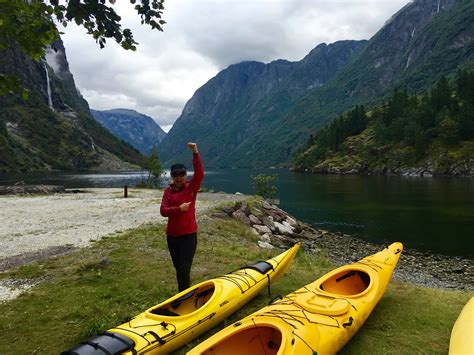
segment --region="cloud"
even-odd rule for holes
[[[128,1],[124,0],[113,6],[123,18],[123,28],[131,28],[139,45],[137,51],[125,51],[112,40],[108,40],[105,49],[100,49],[93,39],[81,28],[69,23],[63,36],[69,63],[77,85],[91,107],[96,109],[129,108],[151,116],[162,126],[170,127],[179,116],[185,104],[197,89],[227,66],[245,60],[268,62],[278,59],[299,60],[321,42],[329,43],[345,39],[369,39],[399,9],[409,0],[237,0],[172,0],[165,2],[164,18],[167,22],[163,32],[153,31],[147,26],[143,25]]]

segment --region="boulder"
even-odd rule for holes
[[[261,222],[272,231],[276,230],[275,229],[275,226],[273,220],[274,219],[270,216],[266,217],[262,217]]]
[[[290,235],[294,233],[293,230],[289,224],[288,225],[284,225],[284,224],[278,222],[274,222],[276,230],[278,230],[279,233],[284,234]]]
[[[267,249],[274,249],[274,246],[267,242],[261,241],[260,240],[256,243],[258,243],[259,247]]]
[[[253,228],[258,231],[259,234],[272,234],[271,230],[267,227],[262,225],[253,225]]]
[[[244,212],[240,210],[238,210],[232,213],[232,217],[240,221],[245,224],[249,225],[251,224],[250,219],[246,216]]]
[[[257,217],[252,214],[251,214],[248,216],[250,220],[252,223],[253,224],[262,224],[262,223]]]
[[[292,226],[295,227],[297,225],[297,221],[291,217],[289,216],[287,216],[285,220],[288,223]]]

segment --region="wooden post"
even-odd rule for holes
[[[128,196],[128,186],[126,185],[124,185],[124,198],[127,198]]]

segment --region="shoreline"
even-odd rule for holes
[[[82,194],[63,193],[50,195],[22,196],[0,196],[0,217],[6,222],[0,236],[0,274],[15,268],[33,262],[73,252],[104,236],[149,224],[165,223],[165,219],[159,216],[159,205],[163,191],[140,189],[130,189],[130,198],[123,198],[123,190],[116,188],[84,189]],[[386,245],[369,243],[346,234],[317,229],[297,220],[286,212],[266,202],[250,205],[251,196],[219,193],[201,193],[197,205],[197,217],[208,216],[215,218],[234,218],[250,226],[259,237],[258,245],[263,248],[285,248],[299,241],[306,253],[323,253],[333,263],[338,266],[353,262],[383,249]],[[474,264],[471,259],[423,253],[405,248],[394,274],[394,279],[426,287],[474,291]],[[24,280],[2,279],[0,283],[0,301],[11,298],[13,294],[17,295],[19,289],[23,291],[35,284],[33,280]],[[260,217],[255,217],[252,212]]]
[[[454,257],[435,253],[420,252],[414,249],[404,247],[400,260],[394,273],[394,278],[404,282],[412,283],[428,287],[474,291],[474,267],[472,259],[455,256]],[[337,246],[341,246],[341,248],[330,248],[329,255],[330,259],[334,262],[341,265],[356,261],[369,254],[377,252],[387,246],[383,244],[377,244],[364,241],[346,234],[323,231],[331,238],[322,238],[320,243],[326,247],[330,243]],[[342,246],[345,248],[342,252]]]
[[[312,253],[324,252],[331,262],[338,266],[355,262],[388,246],[387,245],[370,243],[339,232],[332,232],[320,229],[316,229],[298,220],[279,208],[264,201],[261,208],[255,212],[255,206],[250,207],[244,204],[237,204],[232,208],[228,208],[223,211],[227,216],[232,217],[250,226],[259,237],[259,245],[263,247],[284,249],[296,242],[301,242],[305,251]],[[394,273],[394,278],[403,282],[408,282],[426,287],[474,291],[474,264],[472,259],[424,253],[405,247]],[[219,218],[223,215],[214,214]],[[260,215],[257,219],[255,214]]]

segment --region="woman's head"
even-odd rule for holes
[[[182,164],[175,164],[171,166],[170,172],[174,186],[178,189],[182,187],[186,181],[186,167]]]

